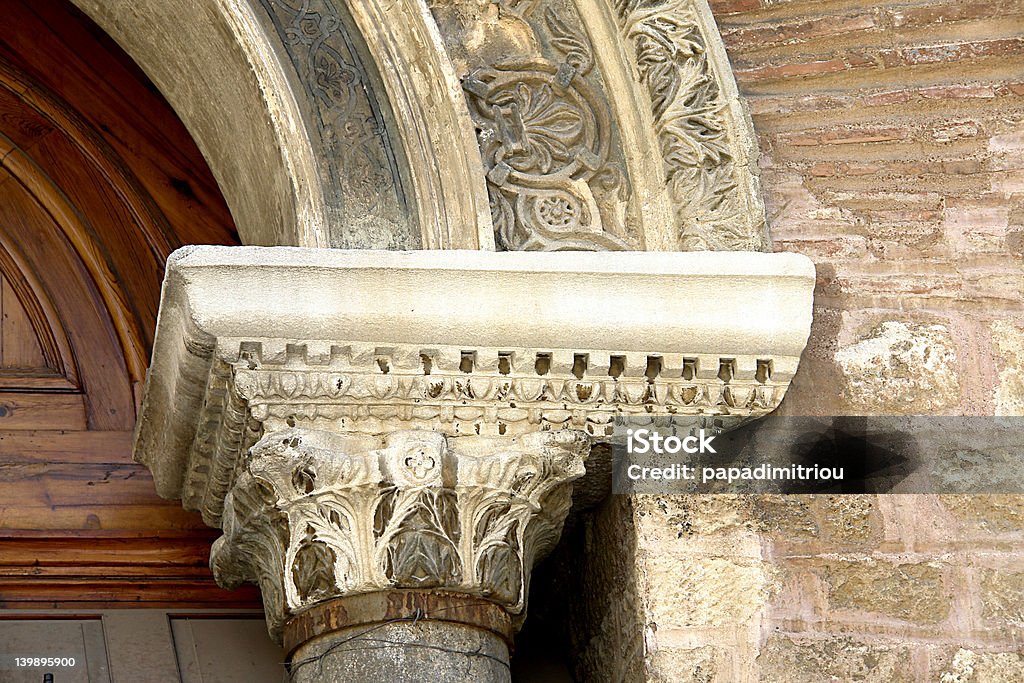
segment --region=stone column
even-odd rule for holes
[[[249,450],[226,498],[222,515],[223,536],[212,546],[211,563],[218,582],[231,588],[249,580],[260,585],[270,629],[290,649],[294,680],[509,681],[508,657],[513,630],[525,616],[530,574],[536,558],[549,551],[558,538],[571,502],[572,481],[583,475],[590,442],[585,434],[571,430],[536,432],[517,437],[452,437],[430,430],[402,430],[376,436],[293,428],[268,433]]]

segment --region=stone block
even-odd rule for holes
[[[982,572],[981,588],[982,610],[983,617],[987,620],[1020,627],[1024,625],[1024,572],[1007,572],[989,569]]]
[[[839,350],[835,357],[845,376],[844,395],[855,408],[871,414],[900,414],[931,413],[948,409],[957,405],[960,399],[957,356],[951,334],[945,325],[913,323],[889,319],[881,323],[859,341]]]
[[[1024,326],[1013,324],[1007,321],[997,321],[990,326],[997,355],[998,383],[995,389],[995,414],[1003,416],[1024,415]]]
[[[634,507],[638,520],[638,532],[642,540],[653,544],[662,543],[671,546],[680,539],[691,538],[706,540],[710,536],[752,530],[756,527],[750,500],[743,495],[704,495],[690,496],[668,495],[641,495],[634,498]]]
[[[881,533],[881,522],[878,516],[876,497],[869,495],[848,495],[844,496],[821,496],[821,504],[823,509],[822,520],[822,527],[834,541],[864,543],[877,539]]]
[[[999,653],[981,653],[966,649],[961,649],[956,652],[951,663],[940,675],[938,679],[940,683],[1016,683],[1024,679],[1024,654],[1011,652]]]
[[[772,569],[767,563],[751,560],[735,560],[721,557],[675,554],[668,553],[662,548],[655,548],[642,563],[646,576],[646,591],[650,617],[660,628],[722,627],[747,627],[765,606],[773,583]]]
[[[1024,531],[1024,496],[1007,494],[971,495],[950,494],[938,496],[940,503],[957,519],[966,526],[993,533]]]
[[[863,683],[892,683],[913,681],[909,648],[902,645],[879,645],[862,643],[846,637],[833,637],[822,639],[803,638],[783,635],[775,635],[770,637],[757,661],[760,671],[760,681],[785,681],[789,683],[820,683],[824,681],[857,681]]]
[[[719,670],[717,666],[715,649],[710,645],[692,649],[676,648],[660,648],[652,655],[648,664],[648,682],[653,683],[712,683],[723,680],[719,675]]]
[[[834,609],[862,610],[918,623],[929,624],[941,622],[949,616],[950,606],[944,585],[942,566],[930,563],[910,564],[896,564],[874,561],[859,562],[840,562],[826,568],[823,573],[827,588],[829,605]]]
[[[819,528],[813,507],[816,496],[802,495],[762,495],[755,499],[754,504],[761,527],[768,533],[790,540],[805,540],[817,538],[819,534]]]

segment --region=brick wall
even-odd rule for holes
[[[1021,0],[865,2],[857,0],[712,0],[711,4],[759,136],[763,186],[776,250],[801,252],[815,260],[819,274],[811,343],[783,410],[792,414],[1024,414],[1024,4]],[[763,614],[756,666],[730,669],[757,673],[762,680],[971,681],[1024,679],[1024,499],[1007,496],[900,496],[832,498],[820,496],[760,499],[750,520],[763,536],[762,557],[771,566],[772,586]]]
[[[992,327],[1000,321],[1020,341],[1024,324],[1024,3],[1019,0],[866,2],[858,0],[712,0],[712,6],[759,137],[763,185],[775,249],[799,251],[816,260],[819,276],[812,347],[787,407],[790,412],[868,412],[850,397],[846,371],[834,353],[873,336],[887,337],[878,327],[887,319],[912,326],[887,335],[920,336],[914,325],[939,326],[927,344],[954,355],[958,382],[924,388],[933,392],[930,405],[905,405],[905,412],[988,414],[1011,411],[1009,395],[996,390],[1012,360],[993,337],[1007,336]]]

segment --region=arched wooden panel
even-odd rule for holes
[[[10,255],[16,245],[25,261],[24,270],[39,279],[54,303],[68,336],[86,390],[77,396],[87,409],[88,415],[85,421],[89,428],[100,430],[130,430],[134,423],[134,406],[131,378],[126,367],[125,350],[118,338],[117,329],[88,269],[67,237],[58,220],[65,217],[47,211],[46,202],[63,199],[61,190],[53,185],[26,187],[6,169],[0,169],[0,218],[0,243]],[[4,427],[11,415],[0,418],[0,430]]]
[[[158,499],[147,471],[130,459],[137,398],[148,361],[165,258],[177,246],[190,243],[237,244],[233,223],[208,168],[175,114],[130,60],[98,29],[68,4],[54,0],[4,0],[0,28],[0,608],[61,607],[254,605],[254,590],[227,592],[215,587],[207,567],[207,552],[215,533],[175,502]]]
[[[30,390],[34,389],[71,390],[80,389],[77,369],[66,334],[54,307],[42,286],[30,271],[26,272],[19,259],[7,248],[0,244],[0,367],[0,390]]]
[[[11,281],[5,276],[0,275],[0,383],[23,372],[28,377],[56,374],[52,354],[44,354],[44,342],[34,327],[33,322],[21,301]]]

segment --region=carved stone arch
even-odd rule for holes
[[[765,250],[769,244],[755,165],[757,149],[749,117],[740,100],[724,48],[706,0],[365,0],[356,4],[332,0],[219,0],[197,9],[182,0],[144,0],[129,5],[109,0],[74,0],[132,54],[178,110],[212,166],[246,243],[316,246],[400,248],[492,248],[492,228],[502,249]]]
[[[459,90],[423,0],[347,3],[336,0],[295,3],[284,0],[219,0],[198,5],[187,0],[72,0],[119,43],[157,85],[188,128],[213,170],[245,244],[332,247],[425,248],[493,248],[479,157],[466,133],[471,128]],[[327,96],[335,89],[353,97],[341,108]]]
[[[757,148],[751,121],[740,100],[724,47],[706,0],[431,0],[430,4],[461,82],[477,127],[499,249],[767,250],[768,237],[756,169]]]

